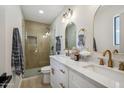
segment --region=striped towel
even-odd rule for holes
[[[56,51],[61,51],[61,41],[59,36],[57,36],[56,39]]]
[[[24,63],[23,56],[23,52],[22,47],[21,40],[19,32],[19,29],[18,28],[14,28],[13,31],[12,45],[12,55],[11,62],[13,73],[14,71],[16,75],[18,75],[23,74],[24,68],[23,61]]]
[[[57,36],[56,39],[56,50],[57,54],[60,54],[61,48],[61,43],[60,36]]]

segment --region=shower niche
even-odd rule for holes
[[[37,37],[35,36],[27,36],[27,40],[29,48],[30,47],[32,47],[33,51],[35,52],[39,51],[37,49]]]

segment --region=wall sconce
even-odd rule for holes
[[[87,30],[84,28],[82,28],[79,30],[85,32]]]
[[[71,16],[72,17],[73,12],[69,7],[68,9],[62,16],[62,22],[64,22],[70,20]]]
[[[85,34],[86,30],[85,28],[81,28],[78,33],[80,35],[81,34]]]

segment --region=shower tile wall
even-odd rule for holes
[[[49,37],[47,38],[43,38],[43,35],[47,32],[49,31],[49,25],[36,22],[31,21],[27,21],[26,19],[25,24],[26,37],[25,46],[25,54],[26,58],[25,65],[25,69],[29,69],[41,67],[47,65],[49,65],[49,54],[50,48],[49,41]]]

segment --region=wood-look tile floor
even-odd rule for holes
[[[42,82],[41,76],[37,75],[39,76],[35,76],[23,79],[21,84],[20,88],[50,88],[52,87],[48,84],[46,85],[45,86]]]

